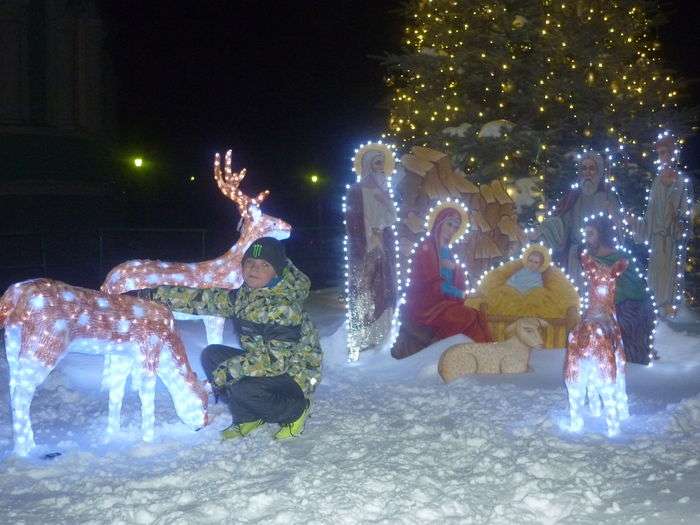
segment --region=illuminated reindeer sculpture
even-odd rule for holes
[[[184,347],[174,328],[174,320],[170,311],[162,305],[127,295],[113,296],[47,279],[36,279],[11,285],[0,300],[0,327],[5,327],[5,345],[10,377],[10,393],[16,454],[27,455],[35,445],[30,417],[30,405],[36,389],[68,352],[104,355],[103,388],[109,389],[108,437],[118,430],[126,380],[131,374],[132,386],[140,393],[143,440],[152,441],[154,434],[154,404],[156,376],[161,379],[172,397],[177,414],[187,426],[198,428],[208,424],[207,406],[208,396],[205,384],[198,381],[188,362]]]
[[[241,218],[239,224],[240,236],[236,243],[223,255],[215,259],[196,263],[166,262],[154,260],[133,260],[124,262],[111,270],[101,287],[101,291],[111,294],[120,294],[134,290],[153,288],[164,285],[198,288],[237,288],[242,284],[241,263],[244,252],[256,238],[270,236],[281,240],[290,237],[291,226],[282,220],[262,213],[259,206],[270,192],[265,190],[252,199],[238,188],[246,173],[245,169],[234,173],[231,168],[231,150],[227,150],[223,175],[220,166],[220,155],[216,153],[214,165],[214,177],[221,192],[238,205]],[[224,319],[212,316],[173,312],[177,320],[200,319],[204,321],[208,343],[223,343]]]
[[[600,264],[584,253],[581,258],[582,266],[588,282],[589,303],[581,320],[569,335],[564,368],[564,376],[568,393],[570,412],[570,430],[579,431],[584,427],[581,413],[587,393],[590,412],[596,417],[601,415],[601,398],[606,417],[608,436],[618,435],[620,428],[620,421],[629,417],[628,402],[625,383],[625,359],[621,334],[615,313],[616,280],[627,268],[628,262],[622,258],[610,267]]]

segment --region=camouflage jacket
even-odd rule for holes
[[[214,381],[219,387],[230,381],[236,381],[243,376],[273,376],[287,373],[297,382],[307,396],[314,390],[319,381],[322,356],[318,333],[303,305],[310,289],[310,281],[306,275],[289,262],[278,283],[271,287],[252,289],[245,284],[235,291],[224,289],[201,289],[165,286],[157,288],[153,299],[164,304],[175,311],[203,315],[213,315],[232,318],[239,329],[239,338],[245,354],[229,359],[215,371]],[[296,333],[296,337],[275,338],[275,333]]]

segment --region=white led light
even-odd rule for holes
[[[379,337],[388,335],[391,345],[398,333],[398,327],[394,323],[395,313],[399,308],[399,301],[398,297],[391,313],[391,320],[389,324],[389,334],[378,334],[368,335],[372,329],[363,319],[363,313],[372,299],[365,293],[361,293],[357,284],[352,282],[360,277],[353,274],[350,264],[350,256],[348,248],[349,238],[347,232],[343,242],[344,258],[345,262],[344,273],[346,277],[345,288],[346,297],[345,302],[346,309],[345,313],[346,339],[348,355],[348,361],[353,362],[359,359],[360,351],[368,346],[368,341]],[[362,182],[361,162],[365,152],[373,149],[382,152],[385,156],[386,189],[392,206],[393,223],[389,226],[392,232],[394,249],[392,253],[386,255],[393,260],[388,263],[396,269],[396,289],[397,295],[401,290],[401,267],[398,256],[399,252],[398,230],[396,224],[399,209],[395,201],[393,190],[393,175],[396,171],[393,167],[396,163],[395,146],[378,141],[365,143],[355,150],[356,155],[353,159],[353,171],[357,174],[356,185]],[[347,230],[348,219],[347,214],[349,209],[343,208],[346,215],[344,222]],[[348,192],[353,191],[353,186],[346,185]],[[342,198],[347,203],[347,195]]]
[[[34,392],[66,353],[73,352],[104,355],[103,386],[109,390],[109,409],[107,435],[111,435],[119,429],[124,387],[129,376],[141,399],[143,439],[148,441],[153,439],[155,422],[154,403],[156,376],[160,377],[171,395],[178,416],[189,426],[196,428],[206,425],[208,393],[189,366],[184,346],[176,332],[172,315],[164,306],[127,295],[110,297],[99,292],[75,287],[47,279],[34,279],[11,287],[2,298],[3,308],[7,311],[6,326],[6,351],[10,374],[10,389],[16,454],[27,455],[35,445],[29,411]],[[40,311],[26,306],[36,297],[42,297],[44,306]],[[91,323],[81,322],[83,316],[91,318]]]
[[[260,205],[269,194],[269,190],[262,191],[253,199],[239,188],[247,172],[245,168],[236,173],[231,167],[232,151],[228,150],[225,156],[224,171],[221,170],[220,154],[216,153],[214,163],[214,178],[221,193],[237,205],[240,216],[238,240],[230,249],[218,258],[196,263],[170,262],[148,260],[128,261],[117,266],[110,271],[100,289],[111,295],[123,294],[128,291],[166,286],[184,286],[199,288],[217,288],[234,289],[240,287],[243,282],[241,267],[243,255],[253,241],[261,237],[268,236],[283,240],[290,236],[291,226],[281,219],[262,213]],[[176,313],[176,319],[202,319],[207,329],[207,342],[211,344],[223,342],[223,332],[214,331],[210,332],[204,316]],[[217,329],[221,324],[211,322],[208,326]]]

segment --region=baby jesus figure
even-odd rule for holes
[[[536,288],[542,288],[544,285],[542,274],[550,264],[545,264],[545,248],[541,247],[533,246],[525,252],[522,258],[523,264],[523,268],[514,273],[506,282],[506,285],[516,290],[521,294],[525,294]]]
[[[576,324],[577,318],[576,314],[580,303],[577,291],[561,270],[551,263],[551,257],[548,247],[538,244],[528,246],[520,258],[506,263],[488,272],[483,278],[475,293],[466,299],[467,306],[487,311],[490,321],[498,326],[495,332],[497,338],[507,338],[504,331],[504,324],[525,317],[534,317],[548,321],[553,325],[546,329],[545,346],[549,348],[559,348],[566,345],[566,339],[568,328]]]

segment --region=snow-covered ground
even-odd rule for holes
[[[561,377],[563,351],[534,351],[531,373],[505,377],[471,377],[445,387],[436,375],[437,358],[450,341],[444,341],[404,361],[395,361],[385,353],[366,354],[354,365],[345,362],[342,306],[333,290],[316,292],[310,305],[322,335],[325,354],[325,376],[315,395],[312,416],[302,437],[281,444],[272,440],[273,427],[265,427],[243,441],[220,443],[219,431],[230,423],[224,405],[212,405],[213,424],[195,433],[179,422],[165,389],[158,386],[156,441],[147,445],[140,441],[140,408],[136,393],[129,392],[125,401],[122,433],[108,446],[102,442],[107,412],[107,394],[100,391],[101,357],[70,354],[38,391],[31,409],[38,448],[32,458],[13,457],[6,361],[0,357],[0,523],[135,523],[139,524],[256,523],[586,523],[700,523],[700,338],[678,334],[661,325],[656,340],[662,359],[649,368],[631,364],[627,373],[632,417],[623,424],[621,438],[607,439],[603,421],[587,419],[584,434],[566,433],[567,401]],[[194,368],[204,343],[204,330],[197,322],[180,323]],[[52,460],[39,459],[53,450],[63,454]]]

